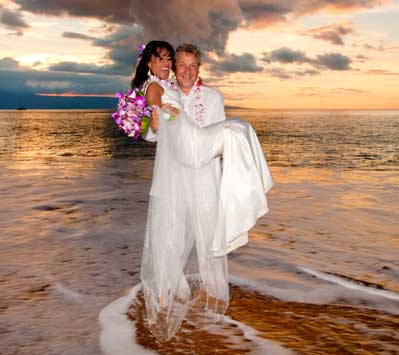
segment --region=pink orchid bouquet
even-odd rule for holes
[[[149,129],[151,114],[154,108],[148,104],[142,91],[136,88],[137,89],[129,90],[127,94],[117,92],[116,95],[119,100],[117,108],[117,111],[112,114],[112,118],[118,126],[118,129],[123,131],[130,137],[137,139]]]

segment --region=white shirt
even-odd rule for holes
[[[224,107],[224,99],[222,94],[217,90],[204,85],[200,86],[201,103],[202,103],[204,108],[203,121],[198,123],[195,118],[196,117],[195,108],[195,88],[196,84],[194,84],[187,96],[179,88],[180,99],[183,105],[185,111],[188,116],[201,127],[203,127],[226,119]],[[143,136],[144,139],[151,142],[157,142],[157,135],[152,130],[150,126],[148,130]]]

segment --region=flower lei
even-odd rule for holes
[[[204,106],[201,99],[203,95],[203,93],[200,88],[200,87],[204,85],[201,78],[199,78],[195,84],[194,89],[194,101],[193,105],[194,109],[194,113],[195,117],[194,118],[197,123],[201,125],[204,123],[204,117],[205,111]]]
[[[154,82],[158,83],[161,86],[169,88],[176,90],[178,86],[176,81],[171,79],[161,79],[155,75],[151,74],[149,74],[149,76],[147,79],[144,83],[142,88],[143,92],[146,92],[147,89],[150,84]]]

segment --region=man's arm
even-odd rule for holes
[[[145,140],[151,142],[156,142],[157,140],[157,135],[152,129],[150,125],[146,133],[143,134],[142,137]]]
[[[222,94],[218,91],[214,89],[208,88],[205,99],[205,106],[206,118],[205,125],[213,124],[214,123],[225,120],[226,118],[224,106],[224,99]]]

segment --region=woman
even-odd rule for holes
[[[150,329],[159,338],[170,338],[177,331],[189,308],[196,304],[203,304],[208,315],[215,319],[226,310],[229,296],[226,258],[220,257],[248,242],[247,232],[268,209],[265,194],[272,185],[272,179],[254,130],[248,123],[238,119],[219,122],[200,129],[184,112],[177,91],[168,80],[170,71],[173,66],[174,54],[173,48],[166,42],[152,40],[145,48],[132,83],[134,87],[143,88],[148,101],[155,105],[160,119],[151,121],[152,129],[159,132],[151,191],[141,272],[141,277]],[[210,179],[210,161],[223,155],[223,174],[220,186]],[[198,249],[206,250],[206,255],[216,266],[213,271],[197,265],[203,263],[203,257],[195,261],[194,240]],[[205,241],[203,246],[198,245],[198,241]],[[177,109],[174,113],[170,111],[172,106]],[[176,119],[170,119],[171,115],[176,115]]]

